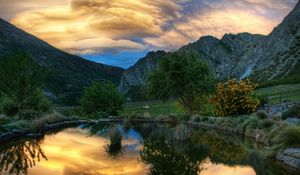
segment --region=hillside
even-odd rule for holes
[[[36,62],[43,66],[48,70],[49,74],[48,78],[45,82],[44,89],[47,95],[56,102],[71,105],[75,104],[82,91],[84,86],[90,85],[93,80],[108,80],[118,84],[120,80],[123,69],[121,68],[110,66],[89,61],[80,57],[73,55],[67,53],[55,48],[43,41],[32,35],[27,33],[24,31],[1,19],[0,20],[0,58],[4,58],[12,54],[20,51],[29,53],[34,58]]]
[[[300,72],[300,17],[300,1],[296,6],[274,30],[270,34],[266,36],[247,33],[233,34],[226,34],[220,39],[210,36],[206,36],[202,37],[197,41],[184,46],[177,51],[188,54],[190,52],[195,52],[199,53],[199,59],[208,63],[213,71],[216,77],[220,80],[231,78],[236,78],[243,79],[247,77],[259,82],[278,79],[284,77],[291,77],[298,80]],[[156,57],[153,52],[151,59],[156,61],[144,61],[149,59],[149,55],[148,55],[140,60],[135,65],[124,71],[119,87],[119,88],[125,94],[131,86],[142,86],[150,72],[154,70],[157,66],[157,60],[161,59],[161,54]],[[146,67],[148,68],[147,72],[141,72],[140,70]]]

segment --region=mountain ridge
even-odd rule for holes
[[[295,7],[284,19],[278,26],[274,28],[270,34],[266,35],[245,33],[231,34],[225,34],[221,39],[211,36],[204,36],[195,42],[183,46],[176,51],[187,54],[191,52],[197,52],[199,55],[199,59],[208,63],[217,78],[221,80],[232,78],[240,78],[238,79],[250,78],[258,82],[267,80],[271,80],[282,77],[297,73],[297,69],[299,68],[300,52],[300,0]],[[152,62],[140,61],[144,59],[148,59],[148,54],[147,56],[138,61],[147,64],[151,64],[150,69],[146,70],[148,74],[139,75],[141,67],[146,67],[148,65],[136,64],[123,72],[119,88],[122,93],[126,93],[131,86],[142,86],[150,73],[157,68],[157,62],[162,57],[153,58],[148,60],[156,60]]]
[[[73,105],[77,100],[85,86],[89,86],[93,80],[101,81],[106,80],[111,81],[117,84],[119,83],[122,73],[124,69],[117,67],[105,65],[100,63],[96,63],[71,54],[67,53],[56,48],[34,36],[2,19],[0,19],[0,57],[4,58],[19,51],[25,52],[29,53],[36,62],[49,70],[49,75],[44,85],[44,89],[47,95],[52,99],[60,103]]]

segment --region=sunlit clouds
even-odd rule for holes
[[[283,19],[293,8],[298,0],[68,0],[40,1],[36,0],[10,1],[0,0],[1,5],[0,10],[1,17],[9,21],[28,32],[33,34],[55,46],[71,53],[85,55],[90,54],[117,53],[129,51],[134,52],[138,52],[162,49],[169,50],[175,50],[187,43],[195,41],[202,36],[211,35],[220,38],[226,33],[234,33],[245,32],[263,34],[267,34],[271,32],[274,27],[280,23]]]

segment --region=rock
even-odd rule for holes
[[[296,118],[288,118],[285,120],[287,123],[294,124],[300,124],[300,119]]]
[[[265,105],[263,109],[265,112],[266,110],[267,115],[271,117],[280,116],[281,116],[283,112],[287,110],[294,105],[298,103],[294,101],[290,101],[292,102],[288,102],[272,105]]]
[[[186,53],[197,52],[199,55],[199,60],[207,62],[210,66],[218,79],[237,78],[242,79],[248,77],[261,81],[265,80],[269,80],[285,76],[289,74],[297,75],[294,70],[297,70],[300,63],[300,2],[299,2],[291,13],[285,18],[281,24],[274,28],[274,29],[268,36],[249,34],[250,33],[230,34],[226,34],[220,39],[210,36],[206,36],[202,37],[197,41],[184,46],[175,52]],[[141,59],[134,65],[123,72],[119,88],[121,92],[126,93],[130,86],[142,86],[150,73],[158,67],[158,60],[169,54],[162,51],[157,52],[151,52],[145,57]]]
[[[280,152],[276,155],[276,159],[293,168],[300,170],[300,148],[288,148]]]

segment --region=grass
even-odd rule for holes
[[[120,114],[123,115],[129,115],[131,114],[144,115],[145,113],[150,115],[151,116],[165,115],[176,114],[182,114],[182,112],[178,111],[174,100],[171,100],[164,103],[160,101],[148,101],[138,102],[126,103],[124,111]],[[144,106],[146,106],[146,105],[150,107],[149,109],[145,109]]]
[[[300,101],[300,84],[288,84],[284,85],[279,85],[271,87],[263,88],[257,90],[258,93],[262,94],[262,96],[267,97],[268,103],[271,104],[275,104],[283,102],[285,100]]]
[[[300,126],[287,126],[289,127],[285,127],[280,133],[276,135],[272,141],[278,146],[281,148],[294,147],[300,147]]]
[[[176,109],[175,100],[171,100],[164,103],[160,101],[151,101],[135,102],[127,103],[125,106],[125,110],[120,114],[123,115],[129,115],[134,114],[139,115],[143,115],[146,113],[150,115],[151,116],[166,115],[175,114],[184,114]],[[258,93],[267,98],[267,102],[270,104],[276,104],[282,102],[287,99],[290,100],[296,101],[300,101],[300,84],[289,84],[285,85],[279,85],[271,87],[263,88],[257,90]],[[151,108],[148,109],[142,108],[146,105],[147,105]],[[209,111],[213,110],[212,109],[210,105],[209,107]]]

